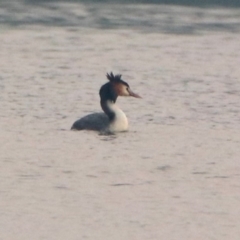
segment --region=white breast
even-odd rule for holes
[[[109,109],[115,113],[115,119],[110,124],[109,129],[111,132],[115,132],[126,131],[128,130],[128,120],[124,112],[113,103],[112,102],[108,102],[108,105]]]

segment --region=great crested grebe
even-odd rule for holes
[[[141,98],[137,93],[132,92],[129,86],[126,82],[121,79],[121,75],[115,75],[111,72],[112,73],[105,75],[109,81],[101,87],[99,92],[100,98],[100,102],[102,109],[105,113],[93,113],[86,116],[78,120],[72,125],[71,130],[93,130],[97,131],[114,133],[115,132],[127,131],[128,127],[128,121],[126,116],[124,112],[119,108],[115,104],[118,96],[131,96],[137,98]]]

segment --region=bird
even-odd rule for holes
[[[125,114],[116,104],[118,96],[129,96],[137,98],[141,98],[141,96],[133,92],[130,88],[129,84],[122,79],[122,75],[119,74],[115,75],[111,72],[106,74],[106,76],[109,81],[101,86],[99,93],[100,97],[100,104],[103,112],[93,113],[85,116],[74,122],[70,130],[92,130],[97,131],[103,133],[108,133],[113,134],[117,132],[124,132],[128,130],[128,120]]]

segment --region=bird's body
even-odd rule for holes
[[[73,130],[89,130],[102,131],[103,129],[107,129],[107,128],[109,125],[109,120],[108,116],[104,113],[102,112],[98,112],[100,113],[93,113],[83,117],[76,121],[74,123],[71,128]]]
[[[93,113],[86,116],[78,120],[73,124],[71,129],[76,130],[93,130],[103,132],[110,132],[112,133],[117,132],[128,131],[128,121],[126,116],[124,112],[116,105],[116,101],[118,96],[132,96],[137,98],[141,97],[131,91],[128,84],[121,79],[121,75],[115,75],[111,74],[107,74],[107,78],[111,81],[107,83],[102,86],[99,93],[101,99],[100,103],[102,108],[104,112],[102,113]]]

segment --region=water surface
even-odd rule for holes
[[[239,129],[240,103],[239,99],[240,13],[238,9],[185,7],[161,5],[131,5],[109,4],[51,3],[31,4],[19,1],[2,3],[0,14],[1,33],[0,44],[1,51],[0,60],[1,69],[0,78],[0,137],[1,166],[0,175],[0,211],[1,239],[68,239],[72,240],[85,239],[152,239],[195,239],[238,240],[240,235],[239,154]],[[73,122],[81,116],[100,110],[98,90],[105,81],[105,74],[110,71],[122,74],[133,90],[140,94],[144,99],[119,98],[118,103],[128,116],[130,127],[129,132],[110,136],[103,136],[93,132],[73,132],[69,130]]]

